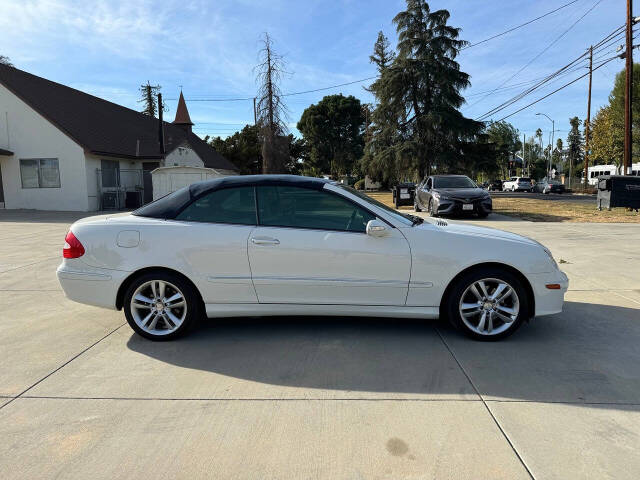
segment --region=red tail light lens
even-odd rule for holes
[[[65,244],[63,248],[63,258],[76,258],[80,257],[85,254],[85,249],[79,240],[75,236],[70,230],[65,238]]]

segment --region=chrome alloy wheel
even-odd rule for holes
[[[503,280],[492,278],[485,278],[474,282],[467,287],[460,299],[459,308],[460,317],[466,326],[475,333],[486,336],[497,335],[509,329],[517,318],[520,310],[520,302],[515,289]]]
[[[167,335],[177,330],[185,320],[187,313],[187,306],[184,295],[174,284],[161,280],[153,280],[144,283],[137,288],[131,298],[130,311],[137,326],[151,335]]]

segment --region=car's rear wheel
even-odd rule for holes
[[[498,268],[490,267],[471,271],[459,279],[453,287],[444,306],[448,318],[454,326],[472,338],[485,341],[497,340],[509,336],[517,330],[528,315],[529,309],[529,300],[526,290],[519,279],[509,271]]]
[[[123,307],[127,321],[136,333],[151,340],[168,340],[176,338],[187,332],[196,322],[200,314],[200,305],[199,298],[192,285],[179,276],[168,272],[159,271],[147,273],[136,278],[129,286],[125,295]]]

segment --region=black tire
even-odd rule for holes
[[[438,215],[435,211],[432,199],[429,199],[428,210],[430,216],[433,217],[437,217]]]
[[[471,271],[458,278],[444,301],[441,310],[447,317],[454,327],[473,339],[483,341],[495,341],[508,337],[518,329],[529,314],[529,296],[520,279],[509,271],[498,267],[483,267]],[[479,333],[466,324],[461,315],[460,310],[462,297],[470,286],[483,279],[499,280],[509,285],[515,292],[519,307],[517,317],[512,321],[508,323],[496,318],[498,326],[496,328],[497,333]],[[468,322],[473,324],[474,320],[472,317]],[[507,326],[504,330],[500,331],[501,326]]]
[[[145,338],[156,341],[168,341],[179,337],[187,333],[198,321],[202,313],[202,304],[198,293],[191,283],[187,281],[182,277],[167,271],[157,271],[143,274],[134,279],[129,286],[124,297],[123,308],[127,321],[131,327],[136,333]],[[159,329],[157,334],[146,331],[139,326],[134,317],[134,312],[132,312],[131,300],[138,288],[150,282],[156,281],[164,282],[169,287],[174,294],[174,289],[183,295],[186,311],[182,323],[174,330],[169,333],[164,333]],[[166,325],[170,325],[167,320]],[[180,312],[181,308],[176,310]]]

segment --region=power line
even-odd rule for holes
[[[501,118],[498,122],[502,121],[539,102],[545,99],[563,89],[571,85],[581,79],[589,75],[589,71],[568,83],[557,89],[536,100],[506,116]],[[593,68],[593,72],[598,69],[613,60],[620,57],[617,55],[603,62],[598,66]]]
[[[377,76],[371,76],[365,78],[349,82],[304,91],[292,92],[282,94],[281,96],[292,96],[299,95],[337,88],[344,86],[352,85],[377,78]],[[186,99],[186,101],[193,102],[225,102],[244,101],[253,100],[254,97],[240,97],[238,98],[219,99],[197,98],[192,98]],[[170,98],[164,100],[173,101],[179,100],[176,98]]]
[[[282,94],[282,96],[291,96],[298,95],[326,90],[354,84],[359,83],[377,78],[377,76],[372,76],[366,78],[354,81],[341,84],[335,85],[328,87],[319,88],[305,91],[288,93]]]
[[[552,83],[560,78],[580,70],[585,66],[581,64],[586,61],[586,57],[588,50],[568,64],[544,78],[543,80],[538,83],[490,110],[477,119],[483,120],[496,113],[515,103],[546,84]],[[596,57],[596,61],[601,59],[610,52],[602,53],[602,49],[607,48],[611,42],[616,40],[619,35],[618,31],[625,26],[616,28],[615,30],[594,45],[599,49],[600,56]]]
[[[558,70],[557,70],[532,86],[508,100],[493,108],[476,119],[478,120],[482,120],[492,115],[523,98],[534,91],[538,89],[563,73],[567,73],[567,70],[585,57],[586,52],[569,63]]]
[[[514,78],[525,69],[541,56],[555,44],[571,30],[585,17],[604,0],[596,0],[598,1],[594,4],[581,16],[564,31],[549,44],[540,52],[510,77],[499,85],[498,87],[478,100],[478,101],[471,105],[470,104],[470,108],[474,106],[486,98],[499,88],[503,86]]]
[[[484,119],[501,111],[512,105],[523,98],[531,93],[541,86],[545,82],[541,82],[541,85],[529,89],[508,101],[493,109],[482,117]],[[612,60],[613,60],[619,57],[618,54],[603,61],[596,67],[598,68]],[[565,72],[564,76],[569,73],[575,72],[583,67],[577,68],[579,69],[574,69],[570,72]],[[577,78],[584,78],[585,75],[583,75]],[[574,82],[573,81],[568,84],[564,86],[567,86]],[[555,78],[556,80],[559,78]],[[563,86],[561,89],[565,87]]]
[[[580,0],[574,0],[544,14],[526,22],[511,28],[505,31],[487,38],[464,47],[460,50],[468,49],[487,42],[494,39],[505,35],[523,27],[552,14],[570,5],[578,2]]]

